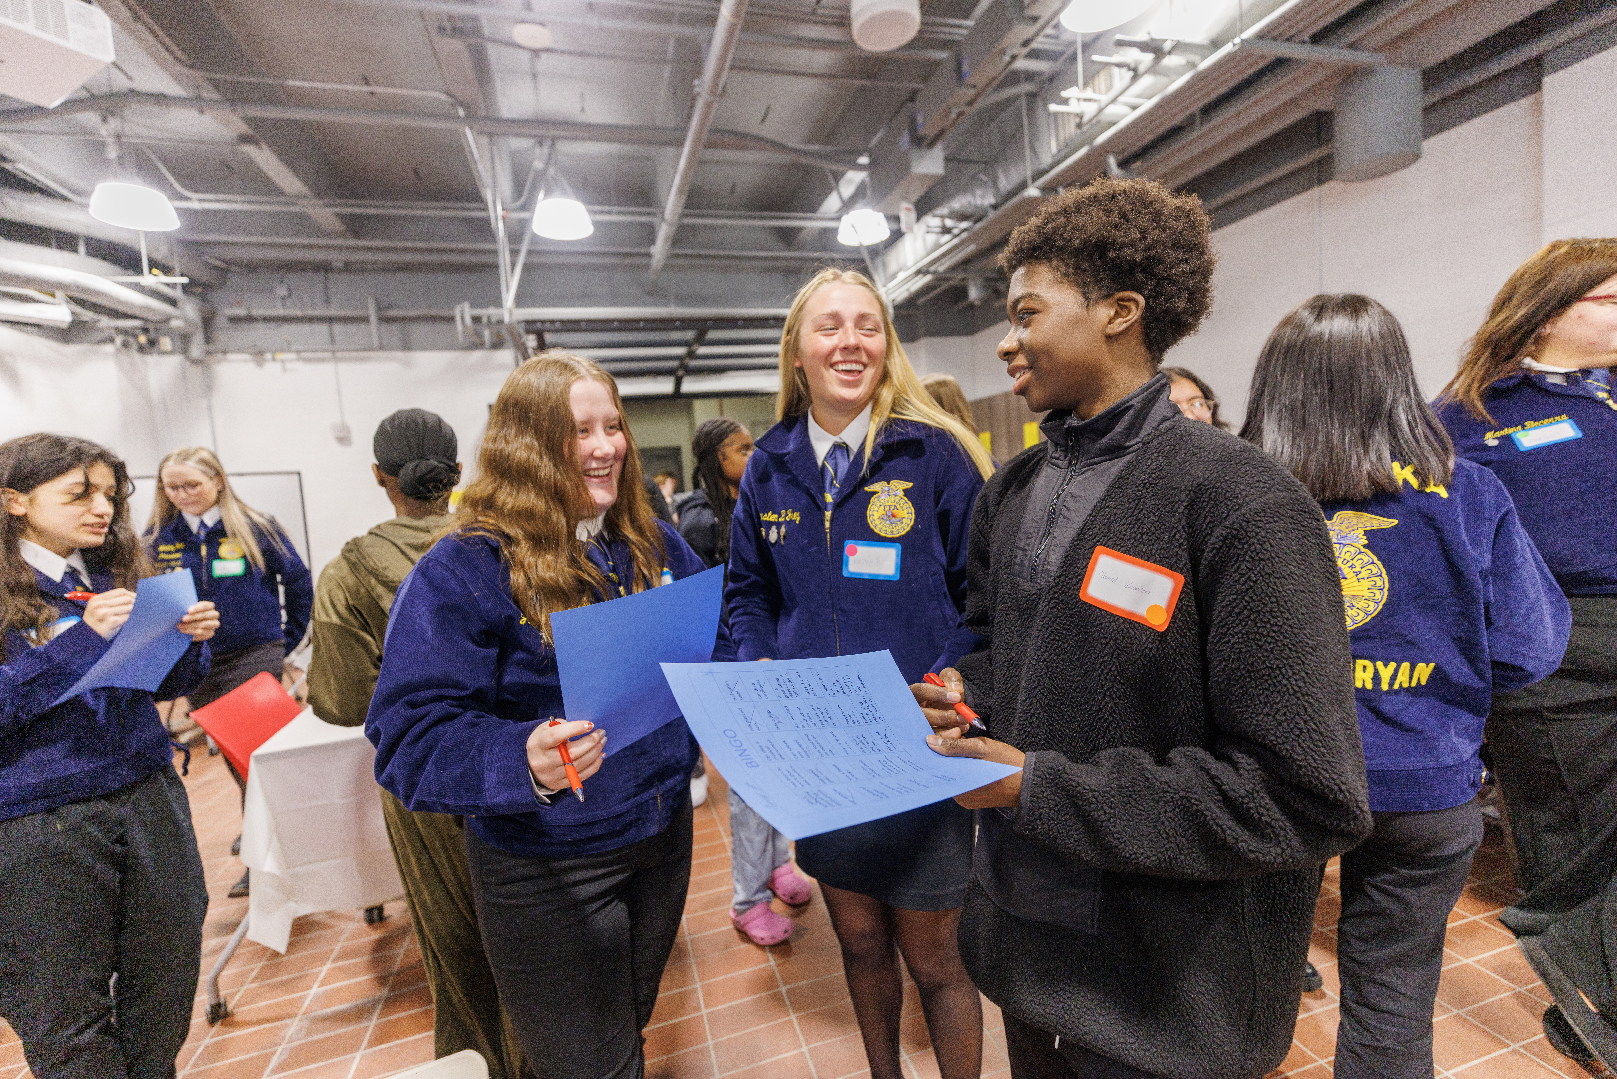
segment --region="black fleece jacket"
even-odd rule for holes
[[[1019,578],[1010,569],[1024,514],[1049,512],[1028,498],[1049,446],[1028,449],[991,478],[978,501],[972,526],[966,623],[987,642],[957,664],[991,735],[1028,753],[1018,809],[984,811],[959,941],[970,975],[989,998],[1022,1021],[1142,1070],[1176,1079],[1237,1079],[1264,1075],[1285,1057],[1292,1035],[1322,862],[1362,840],[1371,827],[1338,571],[1320,511],[1301,485],[1255,448],[1207,425],[1174,417],[1151,430],[1079,527],[1047,588]],[[1186,582],[1162,632],[1081,600],[1079,590],[1097,544],[1176,571]]]

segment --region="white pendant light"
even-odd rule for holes
[[[551,197],[542,200],[535,205],[531,221],[532,232],[543,238],[566,241],[578,240],[590,236],[594,231],[592,222],[585,206],[573,198]]]
[[[885,52],[901,47],[915,37],[921,25],[919,0],[850,0],[850,21],[852,38],[861,49],[872,52]]]
[[[880,243],[889,237],[890,229],[885,215],[875,209],[863,208],[848,212],[841,219],[837,236],[838,242],[846,246],[866,246]]]
[[[524,48],[535,51],[547,49],[551,46],[553,39],[552,31],[546,25],[530,22],[518,22],[511,28],[511,37],[514,43]]]
[[[144,186],[127,182],[107,181],[97,185],[90,199],[88,210],[92,217],[107,224],[142,231],[170,231],[180,228],[180,223],[172,205],[162,193]]]
[[[1076,33],[1096,33],[1120,26],[1136,18],[1155,4],[1158,0],[1074,0],[1066,8],[1060,17],[1061,26]]]

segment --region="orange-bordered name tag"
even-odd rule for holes
[[[1093,553],[1080,590],[1080,597],[1086,602],[1159,631],[1165,630],[1171,619],[1184,582],[1181,574],[1156,564],[1098,545]]]

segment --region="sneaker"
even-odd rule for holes
[[[796,871],[792,863],[788,861],[775,869],[771,875],[770,886],[773,892],[785,903],[796,906],[806,903],[812,898],[812,887],[809,881]]]
[[[230,850],[231,856],[239,856],[241,851],[242,836],[238,835],[233,842]]]
[[[732,909],[730,913],[733,924],[756,945],[766,947],[784,942],[791,936],[794,926],[793,920],[772,910],[769,902],[761,902],[743,912],[738,912]]]
[[[1543,1015],[1543,1027],[1546,1039],[1555,1050],[1580,1064],[1591,1065],[1596,1064],[1596,1057],[1567,1019],[1559,1006],[1552,1003]]]
[[[244,871],[243,877],[231,887],[228,893],[228,898],[237,898],[246,897],[250,894],[249,887],[249,881],[250,871]]]
[[[704,804],[707,798],[709,784],[708,777],[705,774],[691,778],[690,784],[692,807],[698,807]]]
[[[1310,962],[1305,962],[1305,969],[1303,977],[1303,992],[1316,992],[1321,990],[1323,986],[1323,979],[1316,967]]]

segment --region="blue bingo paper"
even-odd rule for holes
[[[145,578],[137,582],[136,599],[129,618],[113,638],[110,647],[83,677],[53,704],[57,704],[93,689],[107,687],[135,688],[155,691],[192,643],[189,636],[174,628],[197,599],[194,581],[191,572],[176,572]]]
[[[719,623],[724,570],[714,568],[657,588],[551,615],[551,624],[567,720],[589,720],[609,735],[604,755],[612,755],[681,715],[659,666],[660,661],[707,661],[713,653]]]
[[[1017,772],[1015,767],[980,760],[944,757],[932,751],[924,741],[931,730],[888,651],[832,658],[708,664],[662,663],[662,669],[688,725],[721,774],[751,807],[789,838],[797,839],[874,820],[957,796]]]

